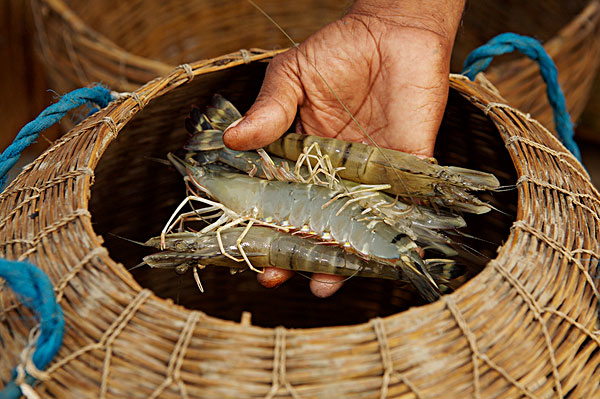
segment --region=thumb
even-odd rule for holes
[[[224,136],[224,141],[227,147],[236,150],[244,150],[255,149],[269,144],[281,136],[292,124],[295,117],[298,104],[302,92],[298,76],[296,58],[289,51],[274,58],[268,66],[263,84],[259,94],[254,104],[242,119],[236,124],[226,130]]]

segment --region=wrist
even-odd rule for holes
[[[349,15],[372,17],[389,25],[396,25],[400,27],[420,29],[432,32],[446,40],[452,45],[461,20],[466,0],[356,0],[349,12]]]

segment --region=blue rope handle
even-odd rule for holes
[[[19,262],[0,259],[0,275],[6,282],[24,305],[35,312],[39,320],[39,333],[32,358],[34,366],[39,370],[44,370],[54,357],[61,345],[65,328],[65,321],[61,307],[56,301],[51,281],[42,270],[27,262]],[[0,399],[21,398],[21,389],[15,380],[17,376],[16,368],[13,372],[13,378],[0,393]],[[33,384],[36,379],[26,373],[25,382],[29,385]]]
[[[19,132],[11,145],[4,150],[0,156],[0,188],[3,188],[6,182],[6,175],[10,169],[14,166],[24,149],[26,148],[37,139],[39,133],[61,120],[67,112],[87,103],[93,103],[104,109],[113,98],[109,90],[99,85],[94,86],[77,89],[62,96],[58,102],[51,105],[39,114],[38,117],[24,126]]]
[[[39,334],[35,343],[35,349],[32,356],[33,365],[39,370],[44,370],[54,357],[62,344],[65,323],[62,310],[55,298],[52,283],[43,271],[30,263],[11,261],[0,258],[0,275],[17,295],[23,304],[35,312],[39,321]],[[113,98],[109,90],[99,85],[77,89],[62,96],[58,102],[49,106],[34,120],[23,127],[13,142],[0,156],[0,189],[5,185],[6,175],[18,160],[23,150],[36,140],[40,132],[58,122],[67,112],[87,103],[92,103],[104,108]],[[25,370],[25,380],[17,382],[17,368],[14,369],[11,381],[0,392],[0,399],[18,399],[23,393],[19,384],[33,385],[36,379]],[[98,110],[92,109],[91,114]]]
[[[486,44],[472,51],[465,61],[462,73],[473,81],[478,72],[484,71],[490,64],[494,56],[512,52],[516,50],[533,60],[538,62],[541,75],[547,86],[547,94],[549,102],[554,112],[554,121],[558,135],[567,149],[581,162],[580,150],[574,140],[573,126],[567,110],[566,101],[558,81],[558,72],[556,66],[539,41],[529,37],[511,33],[503,33],[493,38]]]

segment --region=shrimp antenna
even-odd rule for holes
[[[486,207],[487,206],[492,210],[498,212],[503,215],[507,216],[514,219],[515,217],[515,216],[496,207],[488,203],[486,203]]]
[[[108,232],[108,235],[110,235],[120,239],[126,241],[142,246],[147,246],[143,243],[138,241],[121,236],[111,232]]]
[[[488,261],[492,259],[487,255],[471,246],[465,243],[456,243],[456,245],[466,253],[466,254],[484,259]],[[461,254],[459,254],[460,258]]]
[[[445,232],[447,235],[451,235],[468,238],[471,239],[493,245],[500,246],[501,244],[482,238],[466,233],[457,229],[453,229],[455,230]]]
[[[415,201],[411,195],[406,184],[402,179],[394,167],[390,159],[385,152],[366,131],[341,99],[329,84],[313,62],[311,62],[305,52],[301,50],[298,43],[294,41],[292,37],[265,11],[257,4],[252,0],[246,0],[262,14],[290,41],[300,54],[302,54],[309,64],[312,67],[331,93],[349,116],[362,133],[380,152],[391,167],[392,170],[404,188],[410,201],[414,203]]]
[[[509,185],[502,185],[494,189],[493,188],[493,192],[503,192],[515,190],[517,187],[517,185],[516,184],[513,184]]]

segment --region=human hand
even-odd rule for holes
[[[395,149],[425,157],[432,156],[436,134],[440,125],[448,96],[448,76],[451,52],[465,0],[414,0],[398,2],[391,0],[358,0],[347,15],[323,28],[299,46],[275,57],[268,67],[262,88],[254,104],[239,123],[225,132],[224,141],[228,147],[238,150],[259,148],[274,141],[289,129],[298,113],[296,128],[298,132],[360,142],[371,143],[336,98],[333,91],[375,142],[383,147]],[[338,290],[344,277],[319,274],[314,274],[310,286],[313,293],[321,297],[329,296]],[[279,285],[292,276],[294,272],[272,268],[258,276],[260,283],[267,286]]]

